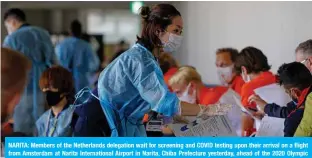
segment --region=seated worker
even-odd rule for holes
[[[75,124],[74,129],[74,136],[77,137],[109,137],[111,134],[110,128],[107,121],[106,116],[105,116],[100,103],[96,97],[98,97],[98,92],[96,87],[92,92],[95,96],[90,95],[87,101],[84,103],[76,107],[75,112],[79,117],[78,116],[77,122],[72,124]]]
[[[200,75],[194,68],[190,67],[181,67],[171,78],[169,81],[169,84],[172,88],[173,92],[175,92],[181,101],[183,101],[194,104],[207,105],[215,104],[219,102],[223,102],[223,96],[229,91],[229,87],[219,86],[211,88],[206,87],[203,83]],[[232,125],[234,129],[239,129],[240,132],[240,115],[241,113],[240,108],[237,112],[235,106],[232,110],[236,112],[236,116],[234,115],[228,115],[232,121]],[[164,133],[169,134],[170,132],[171,131],[164,127],[163,131]],[[229,112],[229,114],[231,113],[233,112]],[[239,124],[236,123],[238,122]]]
[[[242,87],[241,92],[241,97],[242,105],[249,109],[256,110],[256,103],[251,103],[247,100],[251,95],[255,94],[254,90],[269,85],[276,83],[276,79],[274,74],[269,71],[271,67],[268,63],[267,58],[262,52],[262,51],[256,48],[252,47],[245,47],[239,54],[236,59],[234,68],[235,67],[236,71],[240,73],[245,83]],[[242,136],[248,136],[254,132],[255,132],[254,123],[255,123],[253,118],[246,114],[242,114]],[[261,121],[256,121],[256,127],[259,127]]]
[[[241,93],[241,88],[245,82],[243,80],[241,76],[234,71],[234,65],[238,52],[236,49],[230,48],[221,48],[217,50],[216,55],[216,64],[218,76],[221,83],[221,85],[228,86],[232,88],[233,90],[239,94]]]
[[[228,88],[223,86],[220,86],[212,88],[206,88],[204,84],[201,79],[201,77],[197,71],[191,67],[181,67],[171,78],[169,81],[169,84],[172,88],[173,92],[175,92],[181,101],[184,101],[190,103],[197,103],[203,105],[207,105],[216,103],[223,94],[225,92],[229,89]]]
[[[31,62],[27,58],[27,57],[20,53],[16,51],[6,48],[1,48],[1,141],[4,145],[5,137],[13,136],[18,137],[25,136],[24,133],[17,132],[13,132],[13,124],[14,120],[7,121],[13,114],[15,106],[19,103],[20,100],[27,82],[28,73],[31,68]]]
[[[282,107],[274,103],[268,104],[258,96],[256,95],[251,96],[249,99],[250,102],[254,102],[262,109],[261,111],[268,115],[272,117],[285,118],[284,131],[284,137],[292,137],[296,131],[297,128],[303,116],[304,111],[304,107],[310,106],[312,94],[312,87],[311,89],[312,81],[312,76],[309,70],[302,64],[298,62],[293,62],[288,64],[284,64],[279,68],[277,76],[279,84],[284,87],[285,91],[290,95],[293,100],[287,104],[287,107]]]
[[[51,108],[44,113],[36,122],[37,131],[36,135],[43,137],[72,137],[73,128],[72,121],[74,117],[74,113],[75,107],[72,105],[74,100],[74,90],[75,92],[72,74],[66,69],[60,66],[54,66],[44,71],[40,78],[39,85],[41,89],[46,95],[46,99],[47,103]]]

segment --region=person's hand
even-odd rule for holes
[[[260,110],[258,111],[253,113],[253,116],[260,120],[262,120],[262,119],[265,115],[266,114],[262,111]]]
[[[253,102],[257,104],[257,107],[258,105],[260,109],[257,110],[261,110],[264,111],[264,109],[265,105],[269,104],[257,95],[253,94],[255,95],[251,95],[248,99],[249,104],[250,103]]]
[[[173,121],[174,119],[174,123],[180,123],[185,124],[189,124],[189,122],[186,118],[185,120],[185,117],[176,115],[175,117],[174,115]]]
[[[163,134],[166,135],[172,135],[173,133],[173,131],[171,130],[172,129],[167,126],[163,126],[162,129],[161,129]]]

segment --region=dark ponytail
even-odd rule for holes
[[[150,9],[148,6],[143,6],[140,11],[140,15],[142,19],[143,24],[144,23],[148,21],[151,10]]]

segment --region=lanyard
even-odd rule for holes
[[[56,129],[56,125],[57,125],[58,118],[62,112],[61,112],[55,117],[51,130],[49,130],[50,122],[50,121],[52,110],[51,110],[49,115],[48,118],[46,125],[47,125],[45,133],[47,137],[52,137],[53,134]]]

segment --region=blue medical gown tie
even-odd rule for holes
[[[178,113],[179,105],[179,101],[176,95],[170,92],[164,81],[162,72],[157,62],[151,52],[141,45],[136,43],[135,45],[116,59],[103,70],[99,78],[98,85],[99,98],[105,115],[112,131],[112,137],[123,136],[129,137],[138,136],[147,136],[142,122],[143,116],[151,110],[161,113],[166,116],[172,116]]]

